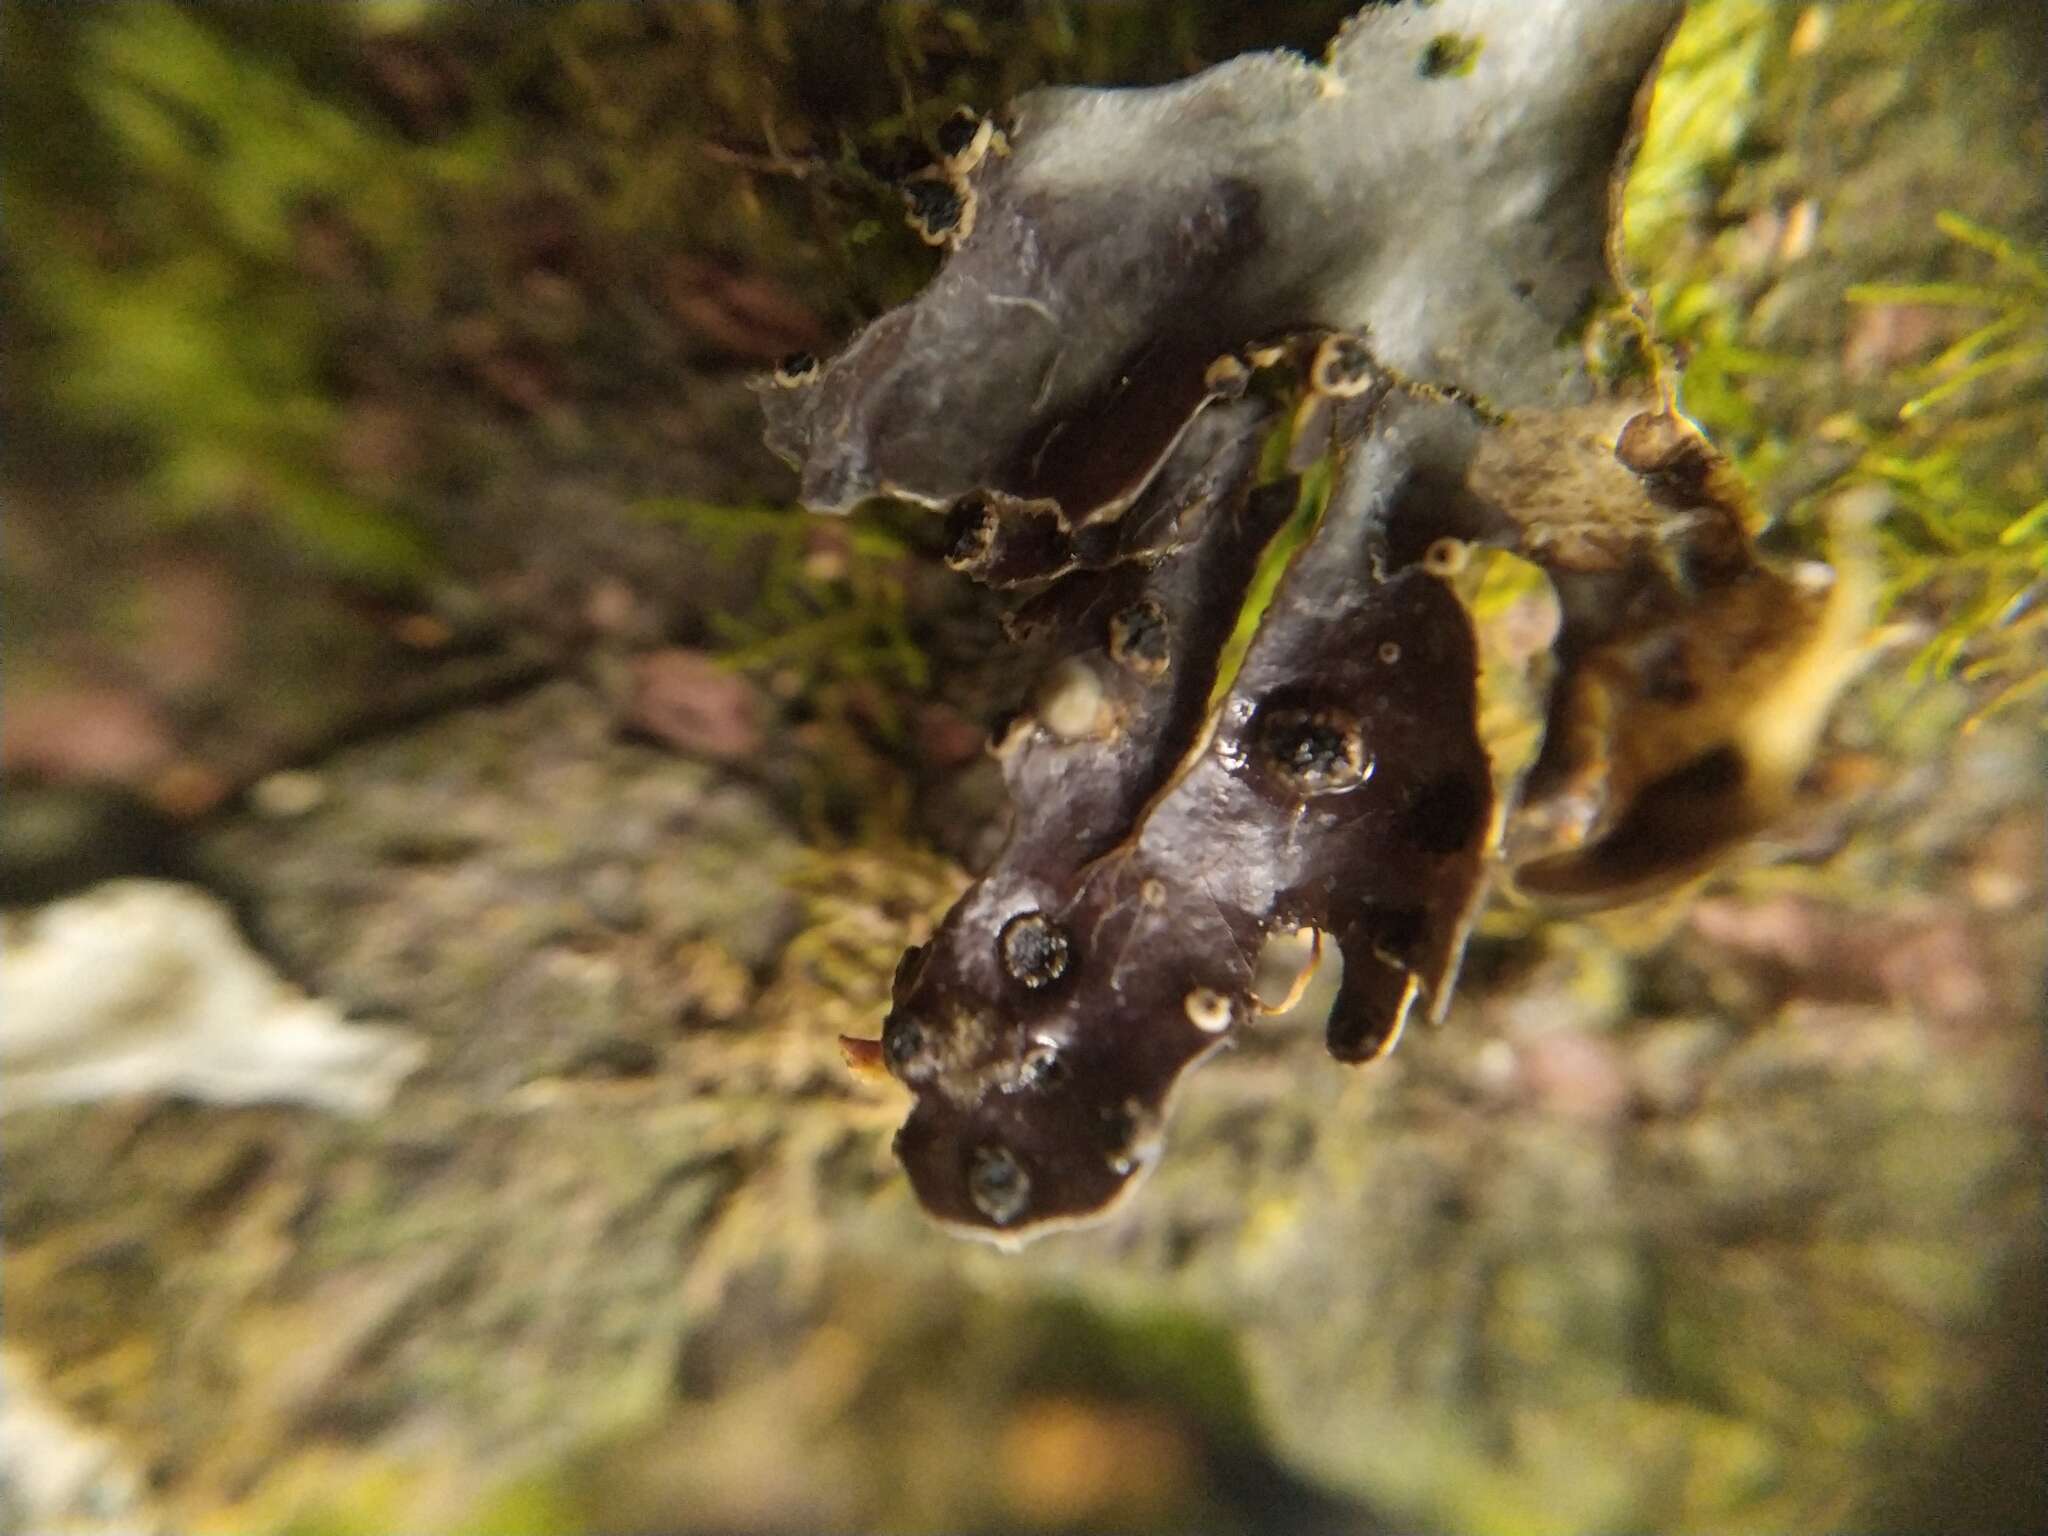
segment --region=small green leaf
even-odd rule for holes
[[[2026,300],[2025,296],[2009,289],[1955,282],[1927,282],[1911,284],[1854,284],[1844,289],[1844,297],[1852,303],[1884,305],[1920,305],[1932,307],[1970,307],[2003,309]]]
[[[1999,544],[2006,547],[2016,547],[2048,531],[2048,499],[2044,499],[2026,510],[2003,530],[1999,536]]]
[[[2012,240],[1953,211],[1944,211],[1936,215],[1936,226],[1951,238],[1988,254],[2000,265],[2018,273],[2033,285],[2048,290],[2048,269],[2039,260],[2020,249]]]

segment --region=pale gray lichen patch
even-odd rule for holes
[[[1013,103],[1009,156],[987,158],[976,171],[977,223],[923,295],[874,322],[826,367],[815,388],[766,396],[770,446],[801,469],[806,504],[838,512],[879,493],[942,505],[977,487],[1087,501],[1150,475],[1198,398],[1208,364],[1249,337],[1312,325],[1370,335],[1375,355],[1406,376],[1509,407],[1567,405],[1590,392],[1573,327],[1590,296],[1610,289],[1603,253],[1609,185],[1639,88],[1682,9],[1674,0],[1584,4],[1569,0],[1447,0],[1425,14],[1408,7],[1371,7],[1345,26],[1321,66],[1287,54],[1250,54],[1169,86],[1141,90],[1037,89]],[[1074,426],[1118,404],[1132,455],[1116,487],[1059,484],[1047,464],[1072,459]],[[1485,66],[1449,90],[1415,63],[1445,36],[1485,40]]]

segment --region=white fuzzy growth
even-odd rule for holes
[[[83,1102],[134,1095],[177,1093],[217,1103],[298,1102],[354,1116],[376,1112],[425,1055],[421,1044],[394,1028],[346,1023],[335,1005],[300,994],[244,943],[219,901],[193,886],[136,880],[111,882],[8,922],[0,975],[0,1111],[51,1102]]]

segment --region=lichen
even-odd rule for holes
[[[51,148],[8,160],[9,272],[27,307],[11,362],[41,429],[122,443],[169,515],[210,520],[244,508],[331,567],[401,589],[473,562],[474,531],[447,517],[440,478],[483,474],[470,457],[493,439],[563,462],[562,418],[642,386],[663,399],[676,365],[767,358],[823,339],[816,317],[849,323],[911,292],[930,261],[894,218],[891,161],[925,149],[960,101],[995,101],[1035,81],[1153,79],[1257,41],[1313,41],[1342,13],[1342,0],[1301,0],[1249,19],[1227,4],[1059,8],[1010,18],[924,3],[805,24],[716,5],[659,7],[638,18],[577,9],[476,20],[417,7],[289,8],[260,17],[228,7],[9,14],[8,48],[41,64],[6,103],[10,138]],[[364,423],[396,398],[428,478],[362,466]]]
[[[1411,1032],[1392,1070],[1320,1070],[1289,1022],[1245,1033],[1179,1104],[1172,1154],[1126,1220],[1012,1257],[935,1240],[887,1159],[901,1097],[839,1073],[832,1036],[874,1030],[903,948],[928,940],[963,878],[928,849],[873,839],[798,864],[803,929],[785,959],[740,966],[730,948],[771,927],[689,875],[697,853],[720,882],[762,863],[761,816],[731,810],[735,786],[673,757],[611,739],[611,721],[585,692],[549,689],[312,763],[329,796],[315,814],[284,822],[235,812],[210,838],[293,972],[450,1042],[447,1070],[379,1125],[332,1135],[307,1118],[162,1105],[32,1111],[1,1125],[9,1364],[20,1362],[78,1420],[116,1435],[183,1529],[2033,1529],[2040,1328],[2038,1119],[2011,1087],[2039,1082],[2041,736],[2021,710],[1961,731],[1986,695],[1892,657],[1873,669],[1825,745],[1823,803],[1709,897],[1630,910],[1621,923],[1491,907],[1448,1028]],[[2018,37],[2025,6],[1760,7],[1784,21],[1738,90],[1707,95],[1699,125],[1745,127],[1738,154],[1687,190],[1673,244],[1639,278],[1686,306],[1660,309],[1666,338],[1697,345],[1700,386],[1687,400],[1732,451],[1780,548],[1820,554],[1824,490],[1859,450],[1816,426],[1843,411],[1891,432],[1898,403],[1925,388],[1894,361],[1859,385],[1845,371],[1848,283],[1980,282],[1990,256],[1954,245],[1934,221],[1948,206],[2027,249],[2035,227],[2039,149],[2025,150],[2009,105],[2011,60],[1984,48],[1988,15]],[[1050,79],[1171,79],[1253,44],[1273,8],[1036,6],[1019,15],[898,5],[827,34],[880,106],[912,126]],[[596,131],[581,103],[617,101],[624,121],[601,185],[622,189],[605,248],[682,242],[662,194],[702,149],[693,124],[663,117],[675,33],[620,21],[625,12],[517,12],[489,23],[520,68],[489,66],[485,111],[547,118],[565,144]],[[1480,733],[1498,767],[1540,722],[1549,582],[1523,557],[1480,548],[1459,578],[1482,654]],[[796,199],[805,229],[873,228],[862,244],[819,237],[831,274],[897,270],[898,292],[817,280],[834,329],[908,294],[929,270],[885,176],[870,202]],[[648,401],[688,388],[687,367],[592,422],[590,438],[501,416],[472,446],[504,461],[521,505],[561,476],[587,487],[636,443]],[[580,911],[588,852],[667,869],[668,919],[632,933]],[[1012,685],[956,696],[971,719],[1030,689],[992,628],[914,632],[942,690],[980,666]],[[571,503],[542,497],[536,544],[560,553],[597,514],[686,478],[671,452]],[[709,171],[778,208],[796,179],[760,166],[791,120],[727,123]],[[657,1048],[643,1077],[565,1071],[588,1030],[625,1027]],[[1999,371],[1911,423],[1915,452],[1972,445],[1952,437],[2006,389]],[[459,863],[381,863],[429,822],[503,809],[511,820],[436,850]],[[828,11],[679,6],[675,15],[779,28],[797,53]],[[414,1298],[339,1369],[326,1346],[365,1297]],[[574,94],[524,20],[589,27]],[[1559,342],[1635,347],[1609,304],[1572,312]],[[741,451],[732,477],[684,488],[735,506],[775,492]],[[624,1008],[546,1012],[558,999],[597,999],[604,964],[632,976]],[[494,990],[541,948],[568,952],[549,986]],[[1731,371],[1717,397],[1713,345],[1770,354],[1774,371]],[[402,1285],[424,1253],[467,1252],[439,1288]],[[939,518],[883,524],[937,564]],[[1943,590],[1892,610],[1930,635],[1945,623]],[[1679,42],[1748,7],[1694,0]],[[379,6],[409,38],[456,12]],[[862,39],[914,29],[900,71]],[[557,81],[510,102],[494,84],[539,73]],[[905,806],[901,765],[861,782]],[[504,236],[460,223],[445,238],[495,250]],[[1088,1316],[1041,1333],[1045,1297]],[[1790,34],[1817,15],[1822,45],[1794,53]],[[922,808],[938,829],[996,817]],[[778,762],[808,750],[794,733],[773,737]]]
[[[1183,1072],[1255,1014],[1254,955],[1279,928],[1327,931],[1344,953],[1327,1043],[1340,1060],[1369,1061],[1390,1049],[1415,1003],[1441,1016],[1501,822],[1477,725],[1474,637],[1451,588],[1477,540],[1514,549],[1549,575],[1563,614],[1543,748],[1520,791],[1505,849],[1525,891],[1606,905],[1669,889],[1781,816],[1855,657],[1867,611],[1860,583],[1816,566],[1800,577],[1758,558],[1748,492],[1691,426],[1637,385],[1599,389],[1582,334],[1604,288],[1602,209],[1634,99],[1675,18],[1647,7],[1567,48],[1576,70],[1553,68],[1554,26],[1594,26],[1583,11],[1501,13],[1469,2],[1458,15],[1491,22],[1505,86],[1433,99],[1396,65],[1415,18],[1376,10],[1353,21],[1317,67],[1265,54],[1151,93],[1036,92],[1005,110],[1004,149],[957,186],[979,212],[926,292],[878,320],[797,387],[763,385],[770,436],[819,510],[844,511],[881,492],[947,509],[947,564],[1018,598],[1011,629],[1052,642],[1056,666],[997,744],[1018,822],[997,861],[899,971],[882,1040],[849,1043],[850,1060],[887,1066],[917,1097],[896,1145],[928,1210],[1007,1243],[1107,1211],[1156,1160],[1169,1096]],[[1418,166],[1351,159],[1328,148],[1434,104],[1437,132],[1403,140]],[[1125,666],[1114,615],[1141,606],[1158,617],[1159,663]],[[1019,970],[1008,937],[1027,926],[1058,971]],[[1486,200],[1480,225],[1447,216],[1446,179]],[[1456,301],[1401,303],[1424,273]],[[1520,182],[1552,189],[1539,203],[1502,190]],[[1376,232],[1333,249],[1333,228]]]

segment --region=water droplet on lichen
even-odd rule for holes
[[[976,1208],[997,1226],[1006,1225],[1022,1215],[1029,1202],[1030,1180],[1014,1156],[1005,1148],[992,1145],[979,1148],[972,1154],[967,1175],[968,1193]]]
[[[883,1053],[889,1067],[899,1078],[907,1081],[923,1075],[929,1069],[927,1031],[914,1019],[904,1014],[893,1014],[885,1020],[883,1038]]]

